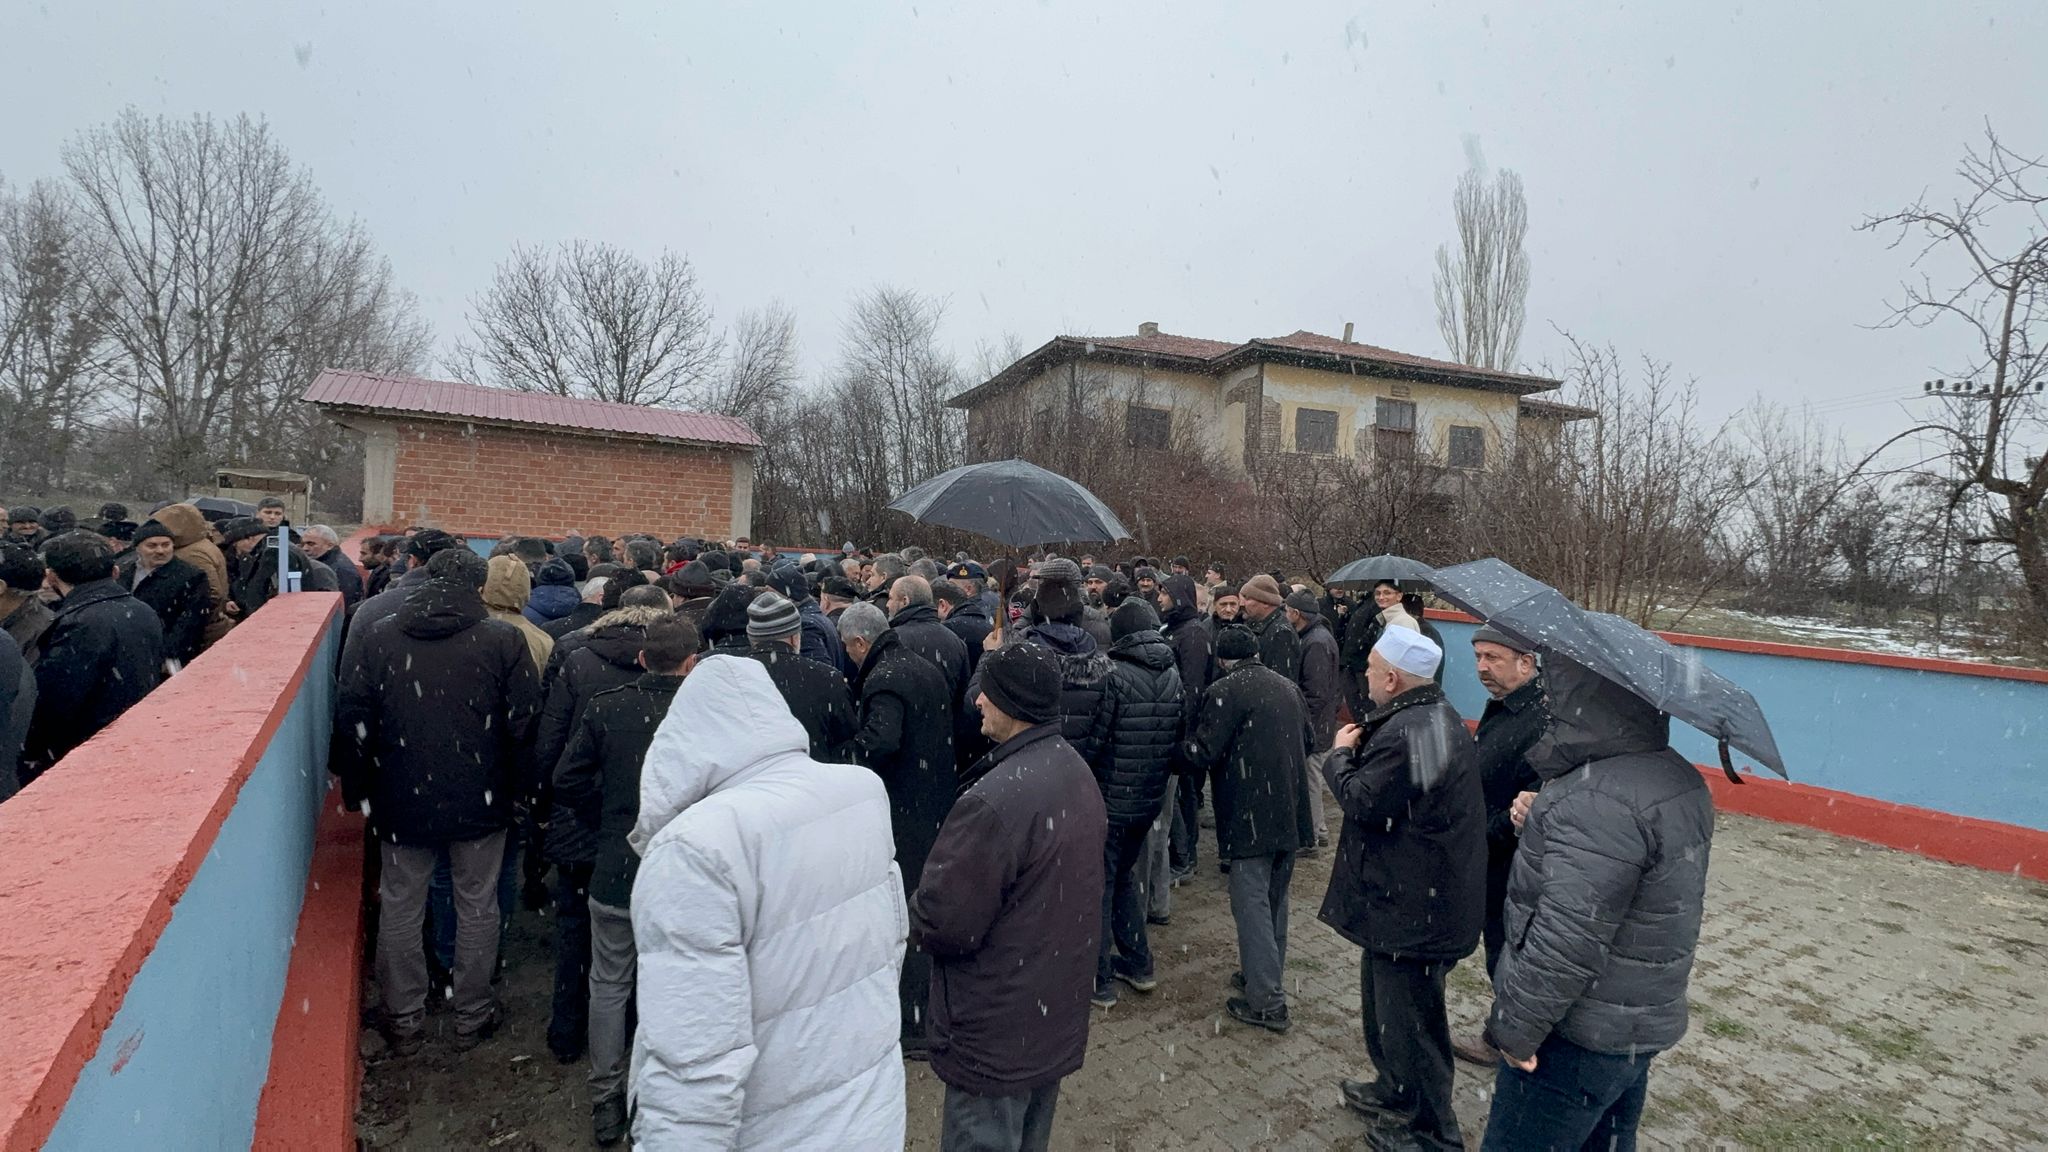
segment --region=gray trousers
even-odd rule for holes
[[[1049,1147],[1059,1087],[1058,1081],[1029,1092],[1005,1096],[980,1096],[949,1085],[944,1095],[940,1152],[1044,1152]]]
[[[1141,887],[1146,897],[1146,912],[1149,917],[1166,918],[1171,914],[1171,880],[1170,847],[1172,821],[1176,808],[1176,792],[1177,780],[1169,776],[1160,813],[1154,820],[1148,833],[1138,869]]]
[[[1295,853],[1287,852],[1231,860],[1228,887],[1232,915],[1235,923],[1241,967],[1245,980],[1245,997],[1254,1011],[1269,1012],[1286,1007],[1282,983],[1287,938],[1288,898]]]
[[[380,842],[381,867],[379,924],[376,969],[388,1029],[400,1035],[416,1034],[422,1026],[429,979],[427,957],[422,937],[428,892],[440,845],[411,846]],[[491,981],[497,958],[499,926],[498,885],[507,834],[500,831],[484,837],[445,844],[451,871],[456,932],[453,969],[453,1007],[457,1032],[474,1032],[488,1021],[492,1005]]]
[[[588,1045],[590,1060],[589,1087],[593,1104],[623,1094],[627,1082],[628,1014],[636,987],[637,955],[630,909],[604,904],[593,898],[587,900],[590,921],[591,953],[589,976]]]
[[[1311,816],[1317,842],[1321,842],[1329,836],[1325,819],[1325,786],[1322,770],[1323,764],[1330,754],[1328,748],[1309,754],[1305,759],[1305,771]]]

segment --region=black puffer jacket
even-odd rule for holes
[[[337,770],[351,803],[367,799],[372,833],[395,844],[431,845],[486,836],[509,825],[515,798],[535,791],[531,741],[540,706],[539,686],[526,640],[511,624],[491,619],[477,589],[431,578],[408,593],[396,613],[374,623],[345,657],[336,712]]]
[[[1304,769],[1306,725],[1300,693],[1292,681],[1248,659],[1210,683],[1184,751],[1188,764],[1210,775],[1220,856],[1233,859],[1295,851],[1315,842]]]
[[[855,730],[855,716],[849,685],[834,667],[792,651],[781,642],[755,642],[748,655],[765,666],[778,692],[808,735],[810,758],[819,763],[837,764],[851,762],[849,746]]]
[[[545,785],[552,780],[559,761],[587,705],[599,693],[634,682],[643,673],[637,659],[648,623],[668,615],[657,608],[620,608],[604,615],[586,632],[565,639],[551,655],[546,676],[545,701],[536,732],[533,752]],[[574,819],[556,819],[550,805],[543,805],[547,823],[545,850],[548,858],[559,863],[591,863],[597,844]]]
[[[1545,665],[1550,728],[1529,753],[1543,783],[1522,831],[1504,906],[1506,942],[1494,974],[1495,1004],[1487,1027],[1490,1040],[1510,1057],[1527,1058],[1553,1032],[1582,1047],[1601,1053],[1654,1053],[1672,1047],[1687,1031],[1687,989],[1700,929],[1714,820],[1712,797],[1698,770],[1668,746],[1669,720],[1636,695],[1554,656]]]
[[[1118,638],[1109,649],[1110,673],[1087,740],[1092,750],[1090,765],[1102,793],[1109,823],[1113,828],[1148,824],[1158,815],[1170,769],[1181,739],[1184,708],[1183,689],[1173,649],[1157,631],[1142,631]]]
[[[1432,683],[1414,688],[1368,714],[1360,748],[1327,758],[1323,774],[1344,814],[1337,856],[1319,917],[1348,940],[1373,953],[1452,963],[1470,953],[1478,941],[1484,917],[1485,813],[1471,737],[1440,689]]]
[[[590,700],[552,777],[558,822],[575,822],[595,845],[594,864],[588,892],[591,898],[614,907],[628,907],[639,859],[626,840],[638,816],[640,772],[646,752],[684,677],[644,673],[629,684],[600,692]]]
[[[56,605],[53,621],[40,640],[41,657],[34,664],[38,685],[36,712],[27,739],[26,759],[44,769],[100,731],[151,691],[160,680],[164,654],[161,625],[154,612],[109,578],[78,585]]]
[[[940,669],[946,680],[950,701],[958,703],[970,678],[972,669],[964,642],[939,619],[935,607],[929,603],[906,606],[891,619],[890,626],[904,646]]]

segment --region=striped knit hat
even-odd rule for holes
[[[791,600],[773,591],[764,591],[749,604],[747,611],[748,621],[746,630],[749,639],[774,639],[798,633],[801,628],[801,618],[798,608]]]

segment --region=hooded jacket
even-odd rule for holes
[[[481,838],[508,826],[515,799],[536,790],[530,744],[539,704],[538,682],[527,645],[513,626],[491,619],[477,590],[443,580],[427,580],[409,593],[395,614],[377,621],[344,658],[336,714],[338,772],[351,803],[367,800],[372,833],[395,844],[422,845]]]
[[[1166,783],[1181,740],[1184,711],[1183,689],[1173,649],[1157,631],[1147,630],[1123,636],[1112,644],[1109,653],[1111,668],[1101,703],[1095,713],[1088,742],[1092,750],[1090,765],[1103,797],[1109,825],[1115,829],[1150,824],[1157,816],[1163,801]]]
[[[555,643],[553,638],[539,628],[523,614],[531,589],[530,576],[524,564],[509,554],[489,559],[488,574],[482,596],[492,618],[503,621],[518,630],[528,646],[537,676],[546,668]]]
[[[212,599],[211,616],[203,631],[201,648],[210,646],[234,626],[234,619],[226,615],[226,605],[231,597],[228,565],[223,554],[210,538],[208,521],[196,507],[187,502],[167,506],[154,513],[154,518],[173,533],[174,556],[191,564],[205,574]]]
[[[1296,851],[1315,842],[1304,768],[1307,730],[1299,690],[1292,682],[1254,660],[1245,660],[1210,683],[1183,752],[1188,765],[1210,776],[1220,857],[1234,859]]]
[[[555,647],[559,657],[551,660],[545,677],[544,702],[536,730],[533,751],[544,781],[551,782],[557,765],[590,700],[601,692],[634,682],[642,672],[637,660],[647,625],[667,615],[657,608],[619,608],[605,615],[588,631],[565,639]],[[576,820],[558,818],[549,810],[545,843],[546,857],[558,863],[591,863],[597,846]]]
[[[1550,726],[1528,754],[1543,783],[1522,830],[1504,905],[1506,941],[1494,973],[1495,1001],[1487,1029],[1491,1041],[1509,1056],[1528,1057],[1553,1032],[1581,1047],[1601,1053],[1653,1053],[1673,1047],[1688,1028],[1687,990],[1701,923],[1714,819],[1712,796],[1700,773],[1668,744],[1669,719],[1631,692],[1555,655],[1544,664]]]
[[[1020,732],[973,765],[926,864],[925,875],[911,901],[911,918],[923,949],[933,957],[928,1016],[931,1070],[948,1085],[981,1095],[1014,1095],[1052,1083],[1081,1067],[1085,1055],[1101,922],[1106,816],[1086,765],[1049,722]]]
[[[576,609],[581,598],[574,585],[535,585],[522,611],[527,620],[538,627],[567,616]]]
[[[901,877],[892,861],[888,798],[880,780],[863,768],[815,763],[803,754],[807,738],[757,661],[715,655],[704,658],[683,684],[652,739],[642,770],[638,821],[629,841],[643,858],[630,901],[637,949],[640,1014],[631,1067],[636,1147],[682,1148],[899,1150],[904,1145],[905,1101],[897,988],[907,929]]]
[[[41,656],[34,666],[38,685],[36,710],[27,741],[27,758],[45,769],[110,724],[152,690],[160,680],[164,656],[161,625],[154,612],[109,578],[77,585],[56,606],[53,621],[41,641]]]
[[[1319,917],[1351,942],[1372,953],[1448,963],[1468,955],[1477,944],[1484,917],[1485,811],[1470,735],[1439,687],[1430,682],[1409,690],[1363,717],[1360,748],[1330,755],[1322,772],[1344,814],[1336,859]]]
[[[1004,646],[1026,642],[1038,643],[1048,649],[1059,662],[1062,678],[1060,731],[1066,742],[1088,762],[1094,750],[1090,741],[1096,713],[1106,687],[1111,664],[1106,653],[1100,650],[1091,634],[1076,624],[1042,621],[1005,631]],[[980,691],[980,669],[977,665],[966,690],[964,708],[971,708]]]

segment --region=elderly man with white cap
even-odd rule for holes
[[[1463,1148],[1452,1102],[1454,1058],[1444,1000],[1445,974],[1479,942],[1484,911],[1487,814],[1472,739],[1433,678],[1441,664],[1442,650],[1420,632],[1390,627],[1371,650],[1364,678],[1373,711],[1338,733],[1323,773],[1344,815],[1335,867],[1319,917],[1362,949],[1361,1000],[1365,1041],[1377,1078],[1339,1082],[1345,1102],[1368,1120],[1368,1145],[1377,1148]]]

